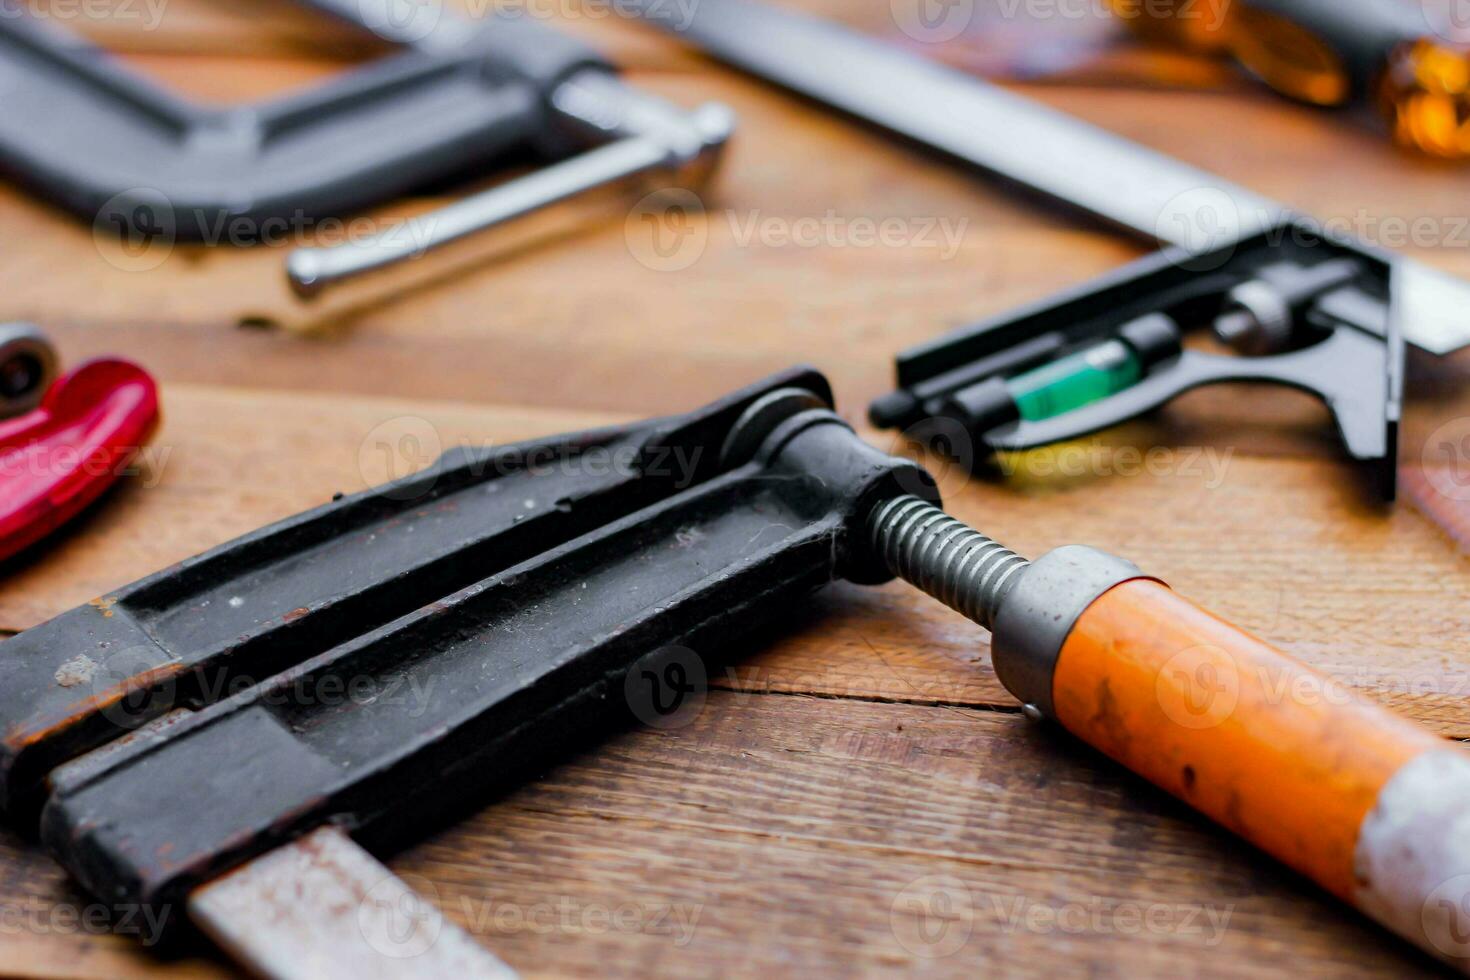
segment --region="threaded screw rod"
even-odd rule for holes
[[[875,554],[880,556],[891,572],[989,630],[1004,599],[1030,562],[918,497],[905,494],[876,507],[869,518],[869,538]]]

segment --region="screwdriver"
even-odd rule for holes
[[[877,505],[868,518],[868,544],[891,572],[991,631],[991,660],[998,677],[1033,721],[1049,720],[1203,813],[1392,930],[1465,972],[1470,972],[1470,938],[1462,925],[1470,903],[1470,755],[1415,724],[1354,695],[1346,688],[1190,602],[1124,560],[1084,546],[1064,546],[1032,563],[951,517],[928,500],[899,495]]]
[[[1197,52],[1228,55],[1279,93],[1308,104],[1336,108],[1363,108],[1379,113],[1395,143],[1437,158],[1470,159],[1470,48],[1459,40],[1449,18],[1437,25],[1425,6],[1398,0],[1106,0],[1110,9],[1142,36]]]

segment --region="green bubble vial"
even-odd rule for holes
[[[1097,402],[1137,384],[1143,376],[1143,364],[1137,353],[1122,340],[1112,340],[1011,379],[1006,383],[1022,419],[1029,421],[1040,421],[1052,418]]]

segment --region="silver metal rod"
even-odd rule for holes
[[[936,506],[913,496],[900,496],[874,509],[869,519],[870,545],[891,572],[987,629],[992,629],[1001,605],[1030,562],[950,516]]]
[[[253,974],[275,980],[443,980],[515,980],[517,974],[444,917],[431,901],[415,892],[338,829],[325,828],[266,855],[194,892],[189,901],[189,912],[196,925]]]
[[[369,240],[335,246],[296,249],[287,259],[287,274],[293,290],[303,298],[312,298],[327,287],[387,266],[416,258],[468,236],[489,229],[595,189],[672,165],[669,148],[649,138],[633,137],[617,141],[438,210],[409,219]]]

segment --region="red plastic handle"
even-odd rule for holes
[[[6,559],[39,542],[84,510],[121,477],[158,428],[159,400],[156,383],[142,368],[124,360],[106,359],[88,362],[59,380],[47,393],[40,406],[32,412],[0,424],[0,560]]]

